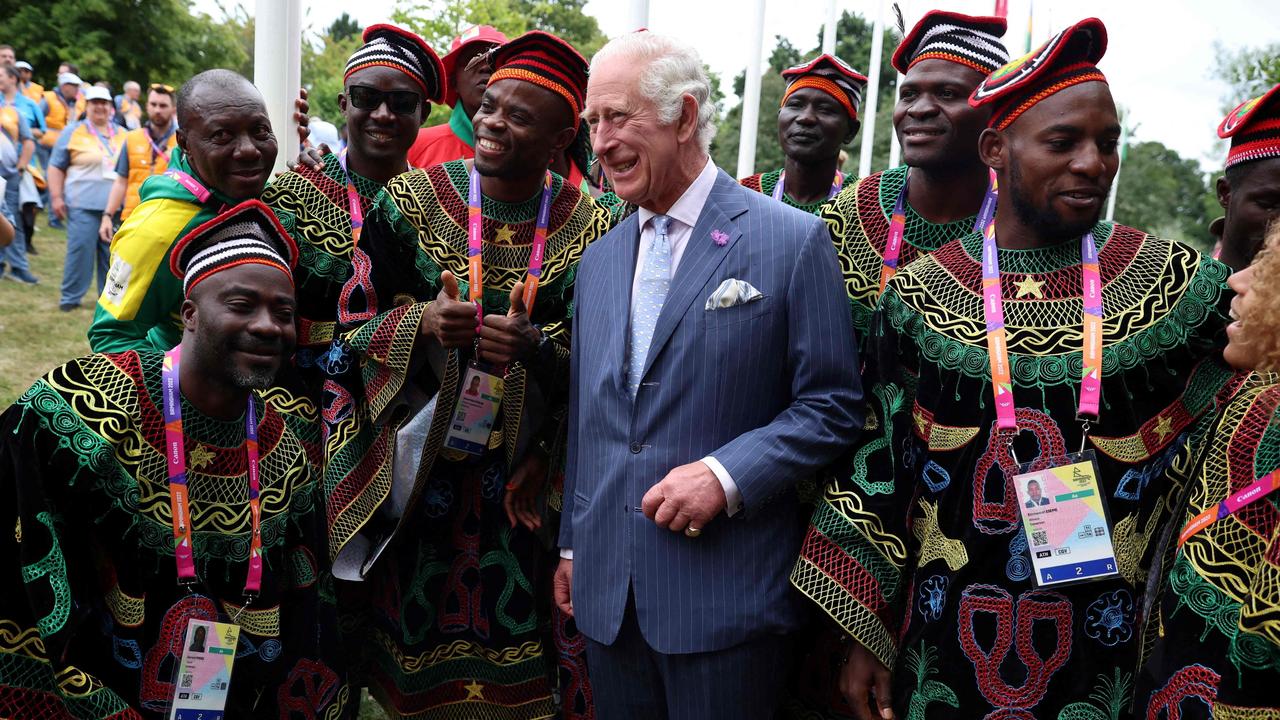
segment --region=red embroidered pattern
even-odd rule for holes
[[[990,428],[987,448],[977,463],[973,479],[973,524],[983,534],[1004,534],[1016,528],[1019,517],[1017,497],[1012,480],[1018,469],[1004,438],[997,434],[994,421]],[[1050,458],[1061,457],[1066,454],[1064,441],[1060,431],[1048,415],[1030,408],[1018,407],[1015,412],[1019,430],[1034,435],[1041,451],[1032,464],[1032,469],[1041,469],[1047,465]],[[986,500],[986,490],[996,465],[1003,478],[1003,488],[998,501]]]
[[[1058,593],[1034,590],[1024,592],[1015,603],[1009,592],[996,585],[970,585],[962,594],[959,612],[959,639],[966,656],[974,663],[980,693],[993,705],[1012,710],[1031,709],[1043,699],[1050,679],[1066,662],[1070,655],[1072,644],[1072,609],[1070,601]],[[1034,625],[1050,621],[1056,629],[1056,642],[1053,653],[1048,659],[1041,658],[1032,642]],[[984,651],[979,645],[974,633],[974,619],[979,612],[995,615],[996,634],[990,651]],[[1001,673],[1001,668],[1015,644],[1018,657],[1026,669],[1026,679],[1022,686],[1016,688],[1008,684]],[[992,715],[987,718],[1002,717],[1010,718],[1033,717],[1021,714]]]

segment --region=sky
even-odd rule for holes
[[[1212,77],[1217,43],[1229,48],[1256,47],[1280,41],[1280,1],[1265,0],[1008,0],[1010,28],[1005,40],[1014,56],[1024,53],[1027,18],[1034,2],[1032,35],[1035,45],[1070,23],[1093,15],[1105,21],[1109,34],[1109,50],[1099,65],[1108,78],[1115,100],[1128,111],[1135,141],[1156,140],[1199,162],[1207,172],[1221,167],[1226,145],[1215,137],[1226,107],[1249,98],[1227,100],[1228,86]],[[753,6],[750,0],[649,0],[649,29],[679,37],[694,45],[726,85],[747,67]],[[760,57],[767,60],[777,34],[785,37],[803,52],[817,45],[817,34],[826,17],[828,0],[766,0],[764,46]],[[388,21],[395,0],[363,0],[355,7],[347,0],[302,0],[307,20],[315,29],[323,28],[344,11],[365,25]],[[927,10],[938,8],[973,14],[991,13],[994,0],[899,0],[908,29]],[[588,0],[586,11],[596,17],[607,36],[629,32],[627,0]],[[837,0],[838,9],[873,17],[877,0]],[[195,0],[193,8],[217,15],[217,0]],[[869,58],[842,58],[865,73]],[[885,0],[885,25],[893,25],[892,13]],[[254,0],[240,0],[252,14]],[[729,95],[732,87],[721,87]]]

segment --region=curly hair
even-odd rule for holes
[[[1245,339],[1244,343],[1257,353],[1259,371],[1280,372],[1280,222],[1273,222],[1269,228],[1264,248],[1253,261],[1253,279],[1248,292],[1253,297],[1240,320]]]

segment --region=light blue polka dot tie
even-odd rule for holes
[[[631,308],[631,326],[628,383],[629,394],[634,399],[638,391],[655,326],[670,285],[672,258],[668,233],[670,218],[664,215],[659,215],[652,218],[654,237],[647,253]]]

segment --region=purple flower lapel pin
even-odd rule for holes
[[[711,233],[711,238],[716,245],[722,247],[726,245],[729,239],[728,234],[719,229],[713,229]]]

